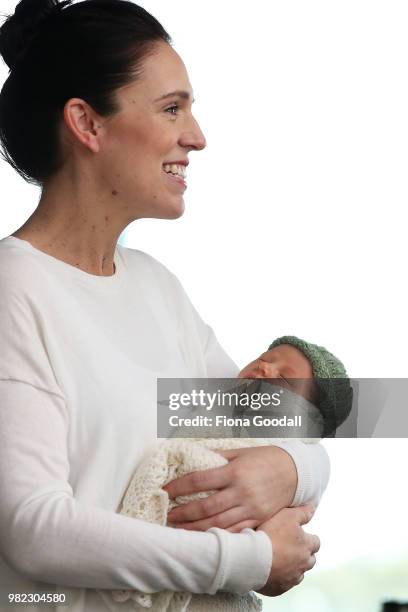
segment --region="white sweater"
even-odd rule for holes
[[[111,609],[96,589],[135,589],[146,592],[166,590],[213,594],[219,590],[241,593],[262,587],[270,573],[273,549],[266,534],[249,530],[237,535],[215,528],[204,533],[163,527],[118,514],[117,508],[135,469],[147,451],[156,447],[156,377],[235,377],[239,369],[219,345],[211,328],[202,321],[176,277],[154,258],[140,251],[117,246],[115,257],[116,273],[108,278],[91,275],[42,252],[22,240],[10,236],[0,241],[0,556],[0,611],[7,592],[38,592],[38,582],[60,585],[56,590],[67,595],[70,607],[30,606],[30,611],[68,609],[72,612],[98,612]],[[298,470],[298,486],[293,506],[312,500],[317,503],[328,482],[329,461],[322,445],[307,445],[295,440],[278,444],[292,455]],[[120,611],[127,612],[126,604],[120,604]]]

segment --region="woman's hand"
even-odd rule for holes
[[[271,573],[265,585],[257,592],[269,596],[276,596],[282,594],[298,584],[303,580],[305,571],[312,569],[316,561],[315,555],[320,547],[320,539],[315,535],[308,534],[300,527],[309,522],[314,514],[314,508],[310,504],[296,508],[286,508],[282,510],[271,519],[259,526],[259,530],[263,531],[270,537],[273,547],[273,560]]]
[[[172,510],[168,515],[168,521],[172,526],[187,529],[205,531],[212,527],[219,527],[236,533],[247,527],[255,528],[292,503],[297,485],[297,471],[291,456],[284,450],[274,445],[222,451],[216,451],[230,461],[227,465],[212,469],[194,472],[174,480],[163,487],[171,498],[194,493],[215,490],[209,497],[198,501],[193,501]]]

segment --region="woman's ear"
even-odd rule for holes
[[[100,145],[98,132],[102,126],[92,108],[83,100],[79,98],[72,98],[65,104],[64,111],[64,122],[67,129],[76,140],[80,142],[91,151],[95,153],[99,152]]]

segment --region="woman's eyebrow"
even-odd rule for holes
[[[186,91],[180,90],[175,90],[175,91],[167,93],[160,97],[155,100],[154,101],[154,102],[158,102],[163,100],[169,98],[177,96],[188,100],[190,99],[190,93]],[[193,98],[192,102],[193,104],[195,100]]]

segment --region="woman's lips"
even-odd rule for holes
[[[163,172],[170,181],[174,184],[180,184],[178,185],[185,187],[183,188],[187,188],[187,185],[183,178],[179,176],[173,175],[170,173],[168,173],[163,170]]]

